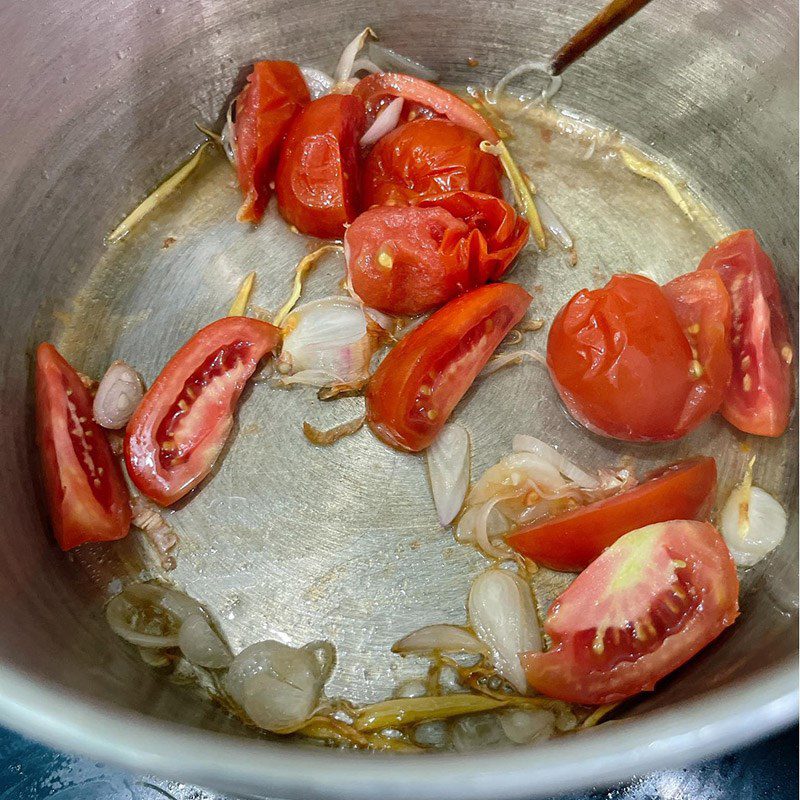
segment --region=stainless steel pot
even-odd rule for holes
[[[283,57],[330,65],[349,36],[369,22],[391,46],[439,69],[450,84],[472,80],[467,57],[479,58],[482,77],[496,78],[520,60],[544,58],[596,10],[589,2],[440,2],[431,7],[412,0],[357,1],[123,0],[72,2],[34,1],[0,6],[0,262],[4,290],[0,296],[1,444],[6,464],[0,474],[0,603],[0,721],[48,743],[122,765],[253,796],[348,797],[532,797],[614,781],[637,772],[700,758],[741,744],[789,723],[797,715],[797,459],[791,448],[764,446],[765,469],[783,477],[783,497],[791,499],[791,535],[767,563],[750,574],[741,619],[729,635],[618,722],[529,751],[524,748],[465,756],[392,757],[332,751],[252,738],[213,705],[155,675],[117,641],[102,621],[102,587],[124,554],[65,557],[50,540],[41,508],[31,430],[29,355],[35,342],[56,337],[86,371],[101,369],[123,339],[128,350],[145,354],[147,378],[202,319],[210,319],[238,273],[210,244],[163,265],[146,289],[168,309],[142,309],[137,321],[122,313],[143,303],[131,263],[160,255],[131,249],[127,273],[107,270],[98,281],[95,266],[103,263],[103,237],[134,203],[188,152],[195,119],[214,120],[240,67],[257,57]],[[779,268],[786,299],[797,296],[797,4],[755,4],[741,0],[659,0],[572,69],[558,103],[616,125],[672,159],[710,202],[737,224],[756,227]],[[218,484],[206,497],[224,500],[224,536],[244,547],[247,532],[236,528],[248,515],[233,502],[269,487],[265,502],[289,533],[309,528],[305,490],[283,496],[268,465],[253,477],[252,461],[240,465],[241,491]],[[293,583],[266,552],[255,566],[274,582],[273,612],[310,639],[320,618],[359,623],[360,605],[317,606],[320,595],[293,597],[278,590]],[[413,605],[380,611],[380,625],[408,630],[442,601],[434,591]],[[453,585],[454,568],[439,565],[440,546],[424,547],[430,575],[446,574],[447,609],[463,604],[463,585]],[[340,481],[355,499],[374,461],[363,461]],[[208,242],[228,242],[226,229],[215,229],[213,208],[200,222]],[[386,649],[379,629],[365,626],[355,647]],[[322,536],[316,541],[333,580],[338,566]],[[209,510],[200,499],[188,523],[201,526]],[[229,559],[227,579],[241,578],[243,566]],[[402,530],[388,503],[386,531]],[[313,560],[292,562],[302,575],[313,573]],[[348,579],[368,580],[367,567],[347,572]],[[348,530],[362,530],[366,522],[350,513]],[[248,258],[279,258],[281,254],[252,251]],[[703,449],[705,431],[685,447]],[[195,572],[194,590],[204,599],[202,581]],[[370,557],[385,557],[383,538]],[[277,468],[298,479],[289,461]],[[288,552],[271,542],[285,566]],[[328,515],[349,514],[334,503]],[[93,295],[84,293],[93,273]],[[796,422],[786,436],[796,441]]]

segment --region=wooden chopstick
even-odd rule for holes
[[[601,41],[618,27],[629,19],[651,1],[649,0],[613,0],[588,23],[569,39],[552,58],[550,64],[550,73],[557,76],[564,71],[568,66]]]

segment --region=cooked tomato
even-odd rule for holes
[[[362,186],[363,208],[373,205],[404,205],[417,199],[456,190],[473,191],[502,197],[501,166],[496,156],[480,150],[481,135],[444,119],[428,119],[420,118],[402,125],[381,138],[371,150],[364,163]]]
[[[314,100],[296,116],[289,129],[279,159],[276,178],[276,190],[279,209],[284,219],[303,233],[324,238],[341,238],[346,224],[354,220],[359,210],[359,141],[364,131],[365,115],[363,103],[356,96],[333,94]]]
[[[472,192],[453,192],[420,201],[411,206],[377,206],[361,214],[345,233],[348,274],[352,288],[366,305],[388,314],[415,315],[437,307],[459,294],[502,276],[527,240],[528,224],[507,203],[493,196]]]
[[[226,317],[207,326],[194,335],[170,360],[145,395],[128,425],[125,440],[125,456],[129,474],[136,485],[144,494],[163,506],[171,505],[185,495],[208,475],[221,451],[232,428],[235,406],[246,383],[262,358],[278,345],[279,330],[268,323],[245,317]]]
[[[590,705],[617,702],[643,691],[652,691],[656,682],[683,664],[730,626],[738,616],[738,578],[732,558],[719,533],[708,523],[693,521],[670,521],[648,526],[626,534],[594,561],[554,602],[548,612],[544,627],[553,644],[544,654],[531,652],[520,657],[530,685],[540,693],[566,701]]]
[[[400,96],[406,101],[404,105],[412,109],[425,108],[478,135],[481,139],[495,143],[499,140],[497,134],[488,122],[467,103],[449,91],[419,78],[399,73],[376,73],[361,80],[356,84],[353,93],[364,101],[369,115],[372,119],[388,100]]]
[[[421,325],[405,336],[383,360],[369,382],[366,391],[366,408],[367,420],[374,433],[385,442],[400,449],[416,452],[430,445],[457,404],[507,333],[524,315],[532,299],[519,285],[500,283],[480,287],[452,301],[437,311]]]
[[[714,458],[700,457],[683,461],[658,470],[645,478],[638,486],[611,497],[522,528],[507,537],[506,542],[519,553],[540,564],[557,570],[578,572],[583,569],[623,535],[646,525],[676,519],[706,520],[715,500],[717,471]]]
[[[718,275],[712,271],[698,271],[678,277],[666,284],[663,289],[692,348],[693,361],[691,367],[693,380],[682,418],[678,423],[678,431],[690,430],[720,408],[731,378],[732,366],[730,347],[731,319],[731,306],[728,292]]]
[[[733,358],[733,373],[721,410],[724,417],[743,432],[767,436],[780,436],[787,427],[792,404],[792,377],[791,364],[793,352],[785,309],[772,262],[760,246],[753,230],[742,230],[731,235],[710,249],[700,262],[699,270],[713,270],[718,273],[730,293],[733,317],[731,343]]]
[[[557,391],[574,418],[595,432],[629,441],[657,441],[679,438],[704,420],[714,409],[711,400],[715,395],[706,385],[712,373],[698,368],[690,342],[666,293],[650,279],[635,275],[616,275],[601,289],[580,291],[560,311],[554,320],[548,339],[547,360]],[[724,327],[725,311],[707,310],[707,319],[713,319]],[[716,340],[716,334],[709,334],[696,346],[718,352],[707,343]],[[712,304],[707,298],[696,304],[695,312]],[[697,383],[704,373],[707,381]],[[715,361],[714,372],[721,371]]]
[[[105,432],[94,420],[92,414],[92,397],[78,375],[51,344],[44,343],[38,347],[36,355],[36,414],[37,440],[43,467],[45,485],[52,527],[59,545],[64,550],[89,542],[117,540],[128,534],[131,517],[129,493],[117,461],[112,452]]]
[[[262,218],[271,194],[270,183],[274,180],[280,147],[291,121],[299,110],[310,101],[308,89],[299,68],[290,61],[262,61],[256,63],[247,79],[247,84],[236,100],[235,139],[237,176],[245,199],[237,215],[238,220],[256,222]]]

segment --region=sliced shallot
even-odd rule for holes
[[[397,97],[380,110],[372,124],[361,138],[360,143],[363,146],[371,146],[384,136],[393,130],[398,125],[404,102],[403,97]]]
[[[363,48],[370,37],[375,38],[375,35],[371,28],[366,27],[345,47],[334,72],[334,80],[337,84],[350,78],[353,74],[355,61],[358,55]]]
[[[300,71],[306,83],[311,99],[315,100],[329,93],[333,87],[334,83],[334,79],[326,73],[316,68],[305,66],[300,66]]]
[[[517,744],[526,744],[550,738],[555,732],[556,716],[551,710],[543,709],[509,709],[498,714],[502,728],[508,739]]]
[[[313,714],[318,704],[323,686],[330,674],[335,660],[335,651],[328,642],[316,642],[297,649],[272,639],[249,646],[235,657],[225,679],[225,687],[232,698],[258,726],[273,732],[286,733],[301,727]]]
[[[128,586],[119,594],[110,600],[106,607],[106,620],[116,634],[130,643],[145,648],[168,648],[178,646],[180,628],[184,621],[193,615],[205,613],[201,605],[183,593],[153,583],[143,583]]]
[[[447,527],[458,514],[462,506],[469,486],[470,468],[470,438],[466,429],[455,423],[446,424],[426,452],[426,458],[434,502],[440,524]]]
[[[143,396],[143,384],[138,374],[126,361],[116,360],[111,364],[98,385],[93,404],[93,415],[96,422],[106,429],[117,430],[124,427],[130,419]]]
[[[784,538],[787,527],[787,513],[776,499],[759,487],[752,486],[752,472],[753,460],[751,460],[742,483],[734,488],[723,507],[720,519],[721,531],[736,564],[740,566],[753,566],[776,548]]]
[[[439,78],[438,73],[414,60],[391,49],[374,42],[370,42],[368,48],[370,59],[383,70],[389,72],[399,72],[431,82],[436,82]]]
[[[515,436],[512,443],[513,452],[528,452],[540,457],[556,468],[562,475],[585,488],[591,489],[599,487],[599,481],[569,460],[554,448],[537,438],[527,435],[521,434]]]
[[[434,624],[419,629],[398,640],[391,648],[393,652],[405,655],[410,654],[426,655],[437,652],[442,653],[453,653],[488,654],[488,647],[469,631],[460,626],[445,624]]]
[[[228,648],[217,633],[212,628],[205,614],[201,613],[196,613],[189,616],[181,625],[178,636],[178,645],[188,661],[198,666],[214,669],[221,669],[227,667],[232,660],[232,656]]]
[[[542,650],[541,634],[530,587],[517,575],[507,569],[490,569],[477,576],[471,587],[468,600],[469,622],[479,638],[489,647],[495,669],[521,694],[525,694],[527,685],[524,672],[518,656],[522,652]]]
[[[372,333],[362,306],[356,299],[342,297],[332,297],[308,303],[295,309],[286,319],[283,325],[284,335],[281,353],[276,363],[277,372],[281,375],[280,381],[283,385],[304,384],[319,387],[335,385],[358,385],[368,378],[370,360],[376,348],[376,338]]]
[[[553,236],[563,249],[570,250],[574,247],[574,243],[570,235],[548,203],[538,193],[534,197],[534,202],[543,225]]]

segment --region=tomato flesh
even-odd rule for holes
[[[715,460],[709,457],[700,457],[683,461],[658,470],[647,477],[638,486],[613,496],[525,527],[509,535],[506,542],[518,552],[537,563],[555,570],[577,572],[589,566],[603,551],[628,532],[655,523],[676,519],[706,520],[715,501],[717,476]]]
[[[666,293],[653,281],[641,275],[616,275],[601,289],[579,291],[557,314],[548,337],[547,362],[556,388],[571,415],[595,433],[630,441],[659,441],[679,438],[702,422],[714,409],[708,398],[709,393],[698,392],[697,373],[692,346]]]
[[[732,365],[730,346],[731,320],[731,307],[729,294],[722,281],[714,271],[691,272],[666,283],[663,289],[690,344],[693,356],[692,371],[693,380],[682,416],[677,425],[679,431],[688,431],[719,410],[731,379]]]
[[[209,474],[227,439],[233,424],[233,413],[242,390],[262,358],[276,347],[279,341],[279,330],[268,323],[245,317],[227,317],[211,324],[194,335],[169,361],[144,397],[128,425],[125,441],[125,454],[128,471],[135,484],[144,494],[163,506],[171,505],[185,495]]]
[[[342,238],[346,224],[354,220],[359,210],[360,155],[359,144],[365,125],[365,113],[362,101],[351,95],[325,95],[310,103],[297,115],[289,128],[279,159],[276,177],[276,191],[280,213],[286,221],[302,233],[323,238]]]
[[[498,143],[498,135],[487,121],[464,101],[449,91],[419,78],[399,73],[376,73],[359,81],[352,92],[364,101],[369,115],[373,118],[384,104],[388,98],[403,97],[406,106],[426,108],[460,126],[473,132],[483,140]]]
[[[92,416],[92,397],[78,375],[51,344],[45,343],[39,346],[36,355],[36,410],[37,442],[41,458],[51,522],[57,542],[64,551],[84,543],[117,540],[128,534],[131,517],[128,490],[104,429],[95,422]]]
[[[483,138],[475,132],[443,119],[428,119],[420,118],[404,124],[382,137],[371,150],[364,163],[362,185],[362,199],[365,208],[375,205],[404,205],[419,199],[459,190],[480,192],[502,198],[501,169],[499,161],[494,155],[481,151],[479,146]]]
[[[675,520],[648,526],[626,534],[600,556],[552,603],[543,628],[553,643],[545,653],[530,652],[520,657],[531,687],[549,697],[591,706],[620,701],[643,691],[652,691],[656,682],[686,662],[734,622],[738,614],[738,581],[735,566],[723,539],[712,525],[697,521]]]
[[[454,192],[419,201],[413,206],[377,206],[361,214],[348,229],[345,236],[348,274],[352,289],[366,305],[388,314],[413,316],[439,306],[465,291],[502,276],[527,240],[529,226],[507,203],[495,197],[474,192]]]
[[[262,218],[271,194],[270,183],[274,180],[280,147],[292,120],[299,110],[310,101],[308,89],[299,68],[294,63],[285,61],[262,61],[256,63],[247,79],[247,84],[236,100],[235,140],[237,177],[245,199],[236,217],[241,221],[257,222]]]
[[[524,316],[532,297],[516,284],[491,284],[473,290],[450,302],[402,339],[384,359],[369,381],[366,392],[367,421],[375,434],[386,443],[399,449],[416,452],[430,445],[457,404],[507,333]]]
[[[721,412],[729,422],[744,432],[773,437],[782,435],[788,425],[792,404],[792,366],[793,351],[787,318],[773,264],[758,242],[753,230],[742,230],[731,235],[710,249],[701,261],[698,270],[702,272],[712,270],[719,275],[730,293],[733,317],[731,343],[733,359],[732,377],[724,397]]]

